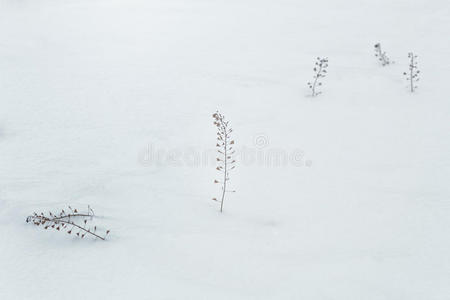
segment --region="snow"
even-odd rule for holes
[[[447,89],[449,69],[450,6],[448,0],[345,0],[291,1],[114,0],[0,1],[0,299],[311,299],[380,300],[384,299],[433,300],[448,299],[450,292],[450,184],[450,105]],[[26,224],[24,219],[33,212],[62,209],[69,205],[84,209],[92,205],[97,215],[96,224],[112,232],[107,241],[79,239]],[[230,186],[238,192],[227,194],[222,215],[217,203],[210,200],[221,192],[213,182],[217,175],[210,157],[216,141],[211,115],[218,109],[230,120],[239,152],[237,169],[231,174]],[[308,97],[313,64],[317,56],[329,57],[329,72],[318,97]],[[421,79],[417,93],[410,94],[402,73],[408,69],[408,51],[417,53]],[[379,41],[394,64],[382,68],[374,56],[373,45]],[[277,154],[291,157],[283,165],[267,159]]]

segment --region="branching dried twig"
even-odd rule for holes
[[[328,60],[327,58],[323,58],[317,57],[317,60],[313,69],[315,73],[313,77],[314,81],[313,82],[309,82],[307,83],[312,92],[311,96],[314,97],[320,94],[322,93],[317,91],[316,92],[317,87],[322,85],[322,82],[319,81],[320,78],[324,78],[325,77],[327,72],[326,68],[328,67]]]
[[[110,230],[107,230],[105,234],[102,236],[97,233],[97,228],[95,225],[93,229],[89,226],[88,228],[88,217],[91,221],[94,216],[93,210],[88,206],[88,213],[79,213],[77,209],[72,209],[69,205],[70,212],[66,212],[63,208],[60,213],[56,214],[49,212],[47,215],[42,212],[38,215],[36,212],[32,215],[27,217],[26,221],[27,223],[31,222],[37,226],[42,226],[46,229],[55,229],[58,231],[66,230],[67,234],[72,234],[73,230],[78,231],[76,234],[79,238],[84,238],[86,234],[102,240],[105,240],[107,235],[109,234]]]
[[[391,62],[389,58],[386,53],[387,52],[383,52],[381,48],[381,44],[379,43],[378,43],[374,45],[375,51],[375,56],[378,57],[378,58],[382,65],[383,66],[389,65]]]
[[[227,183],[229,180],[229,171],[235,168],[236,161],[231,157],[235,152],[232,146],[236,143],[231,138],[232,128],[229,127],[229,121],[225,121],[225,117],[218,112],[213,114],[214,124],[217,128],[217,143],[216,145],[219,155],[216,159],[219,165],[215,168],[220,172],[223,173],[223,181],[215,180],[214,183],[222,183],[222,193],[220,203],[220,212],[224,211],[223,210],[223,206],[226,192],[236,192],[227,190]],[[217,198],[213,198],[213,200],[217,201]]]

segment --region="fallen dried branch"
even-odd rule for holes
[[[89,235],[102,240],[105,240],[107,235],[109,234],[110,230],[106,230],[105,234],[102,236],[97,233],[97,226],[92,227],[88,225],[88,218],[90,222],[94,218],[94,213],[92,209],[88,206],[88,213],[79,213],[77,209],[72,209],[69,205],[70,212],[66,212],[63,208],[60,213],[56,214],[49,212],[47,215],[42,212],[39,214],[35,212],[30,216],[27,217],[26,222],[28,223],[32,223],[37,226],[42,226],[46,229],[54,229],[58,231],[62,231],[65,230],[68,234],[72,234],[73,230],[78,231],[76,234],[78,237],[83,238],[87,235]]]

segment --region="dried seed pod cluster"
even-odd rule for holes
[[[57,213],[48,212],[48,214],[41,213],[39,214],[35,212],[31,215],[27,217],[26,222],[28,223],[32,223],[37,226],[41,226],[45,229],[54,229],[58,231],[64,231],[69,234],[73,234],[83,239],[86,235],[91,236],[97,239],[105,240],[110,231],[109,229],[101,235],[97,231],[97,226],[90,226],[89,223],[93,218],[94,214],[93,210],[89,207],[87,213],[79,213],[77,209],[73,209],[69,206],[69,211],[61,210],[61,212]]]
[[[322,86],[322,81],[321,83],[320,78],[324,78],[326,76],[328,64],[328,60],[327,58],[323,58],[317,57],[315,64],[315,67],[313,68],[314,74],[313,78],[313,82],[307,82],[308,86],[311,90],[311,96],[314,97],[320,94],[321,94],[321,92],[316,90],[318,86]]]
[[[386,53],[387,52],[383,52],[381,48],[381,44],[379,43],[378,43],[374,45],[375,53],[375,57],[377,57],[383,66],[389,65],[391,62],[389,58]]]
[[[223,206],[226,192],[235,192],[233,191],[227,190],[227,183],[230,179],[229,174],[230,170],[234,169],[236,161],[232,158],[235,151],[233,147],[235,143],[231,137],[232,129],[229,125],[229,121],[226,121],[224,116],[218,112],[213,114],[214,124],[217,128],[217,142],[216,144],[218,155],[216,159],[218,166],[217,164],[216,170],[222,173],[223,177],[219,180],[218,179],[214,180],[214,183],[221,184],[222,191],[221,195],[220,206],[220,211],[223,212]],[[218,201],[217,197],[212,200]]]
[[[404,72],[403,74],[405,75],[406,79],[409,83],[410,91],[413,92],[418,88],[416,84],[417,81],[419,81],[419,76],[420,72],[418,69],[417,62],[417,58],[418,56],[411,52],[407,54],[410,61],[409,65],[409,69],[408,72]]]

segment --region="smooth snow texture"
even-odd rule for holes
[[[443,300],[450,296],[450,100],[448,86],[450,67],[450,5],[448,0],[345,0],[300,1],[107,0],[0,0],[0,299],[231,299],[256,300],[305,299],[380,300],[384,299]],[[95,224],[112,230],[109,241],[80,240],[63,233],[47,231],[25,223],[25,218],[34,211],[66,208],[67,204],[83,209],[91,204],[98,216]],[[218,213],[218,203],[209,200],[220,193],[213,164],[198,157],[207,156],[216,144],[212,115],[218,108],[231,121],[238,150],[252,157],[242,158],[231,175],[230,187],[238,191],[227,195],[223,214]],[[315,98],[308,97],[313,65],[317,56],[329,58],[328,76],[323,80],[322,94]],[[407,52],[416,52],[421,73],[418,92],[411,95],[402,73],[408,69]],[[374,44],[379,42],[395,64],[382,67],[374,56]],[[285,165],[259,159],[287,154],[290,158]]]

